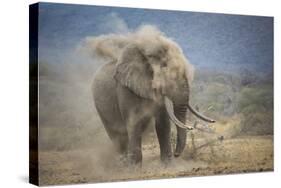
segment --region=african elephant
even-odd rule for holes
[[[95,75],[92,87],[93,95],[96,108],[108,135],[115,145],[120,153],[125,154],[128,158],[129,162],[133,164],[141,164],[142,160],[142,152],[141,148],[142,140],[142,134],[151,120],[155,123],[156,131],[160,147],[161,162],[168,163],[172,158],[171,133],[170,120],[177,126],[177,141],[174,156],[177,157],[182,153],[186,144],[186,129],[192,129],[191,124],[186,119],[186,113],[188,109],[197,117],[205,121],[213,123],[215,121],[200,114],[189,104],[190,85],[192,78],[192,66],[185,57],[181,49],[175,42],[161,34],[157,34],[151,39],[147,41],[145,37],[134,40],[125,45],[122,44],[122,49],[119,56],[115,59],[99,68]]]

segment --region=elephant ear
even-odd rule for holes
[[[188,81],[189,86],[191,86],[191,84],[194,78],[194,74],[195,70],[194,66],[191,64],[190,64],[189,60],[186,60],[185,66],[186,65],[185,69],[186,73],[186,77]]]
[[[114,77],[115,78],[117,82],[126,87],[134,93],[139,96],[143,98],[150,99],[154,99],[155,97],[155,93],[152,87],[153,71],[150,65],[147,61],[141,50],[135,45],[131,44],[126,47],[123,52],[116,65],[116,71]]]

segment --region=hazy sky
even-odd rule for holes
[[[244,67],[254,67],[260,71],[271,71],[273,60],[273,17],[245,16],[176,11],[169,11],[142,9],[124,8],[58,4],[40,3],[39,28],[39,50],[40,60],[56,62],[63,60],[67,53],[71,52],[86,37],[109,33],[123,33],[133,31],[142,24],[151,24],[156,26],[168,36],[172,38],[181,45],[186,55],[195,66],[204,66],[218,68]]]

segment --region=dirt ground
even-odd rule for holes
[[[157,141],[143,144],[143,161],[142,168],[128,168],[122,163],[122,159],[108,150],[108,148],[102,151],[94,148],[68,151],[42,151],[39,155],[39,163],[40,185],[63,184],[84,183],[144,179],[148,179],[171,178],[187,176],[196,176],[237,173],[271,171],[273,170],[273,136],[241,136],[239,137],[211,142],[205,139],[195,137],[194,142],[191,139],[187,140],[187,146],[183,154],[178,158],[174,158],[172,162],[169,166],[164,166],[160,163],[159,148]]]

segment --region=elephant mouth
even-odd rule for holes
[[[168,97],[164,97],[164,101],[167,112],[170,119],[175,125],[181,128],[188,130],[192,130],[194,127],[193,128],[193,123],[187,120],[186,121],[185,123],[181,122],[175,115],[174,112],[173,103]],[[211,123],[215,123],[215,120],[213,120],[203,115],[196,111],[193,107],[188,104],[188,109],[197,117],[207,122]]]

